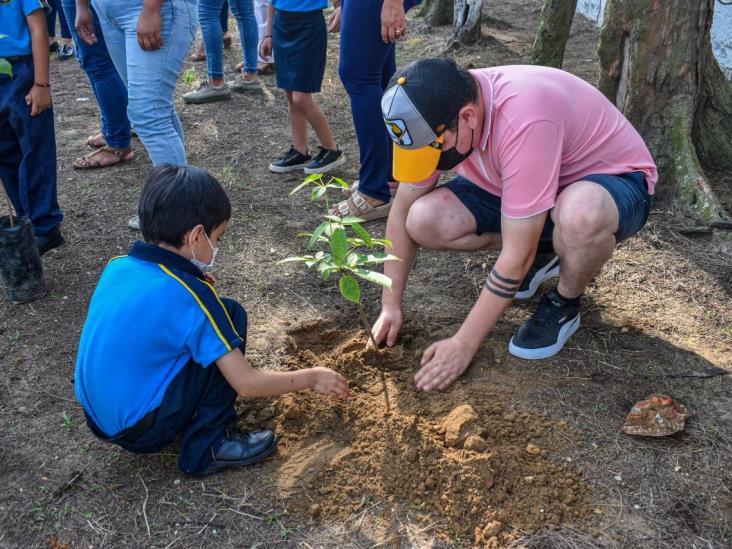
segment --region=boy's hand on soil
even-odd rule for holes
[[[472,356],[466,346],[453,337],[434,342],[423,354],[420,369],[415,376],[416,388],[423,391],[438,390],[444,390],[466,370],[472,360]]]
[[[138,18],[136,30],[138,43],[143,50],[148,51],[153,51],[163,47],[162,33],[162,18],[159,10],[143,10]]]
[[[80,38],[87,44],[92,45],[97,42],[93,21],[93,17],[89,9],[77,9],[75,24],[75,28]]]
[[[272,54],[272,37],[265,37],[262,41],[260,47],[260,56],[265,59],[270,57]]]
[[[378,346],[385,338],[387,347],[393,347],[403,322],[403,315],[401,309],[383,309],[373,326],[372,333],[375,341]]]
[[[312,388],[320,394],[344,398],[348,398],[349,394],[348,381],[343,376],[328,368],[322,367],[316,367],[312,369],[314,378]]]
[[[31,116],[36,116],[49,109],[52,103],[51,97],[50,88],[46,87],[41,87],[34,85],[26,96],[25,99],[26,103],[31,107]]]
[[[341,25],[341,7],[337,6],[328,18],[327,24],[327,28],[328,32],[332,33],[336,33],[340,31]]]

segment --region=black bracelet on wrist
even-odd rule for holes
[[[42,84],[37,82],[33,82],[36,87],[45,88],[50,88],[52,84],[48,83]]]
[[[272,38],[272,35],[265,35],[263,38],[263,39],[268,38]]]

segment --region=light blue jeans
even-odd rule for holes
[[[206,55],[208,75],[210,79],[220,79],[224,77],[222,35],[220,20],[220,13],[224,0],[199,0],[198,12]],[[243,73],[257,74],[258,43],[258,36],[257,23],[254,11],[253,0],[229,0],[229,4],[238,26],[244,59]]]
[[[153,51],[145,51],[138,45],[136,27],[144,0],[92,0],[102,29],[109,53],[128,90],[128,118],[147,150],[153,165],[167,164],[182,165],[187,164],[183,130],[174,106],[173,97],[176,82],[195,35],[197,24],[196,0],[163,0],[161,8],[163,47]]]

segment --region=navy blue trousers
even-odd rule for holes
[[[46,17],[48,33],[49,37],[55,37],[56,25],[56,18],[58,13],[58,18],[61,29],[61,38],[68,39],[72,38],[70,27],[74,25],[74,21],[73,20],[69,23],[64,13],[64,6],[62,5],[60,0],[47,0],[47,3],[50,9],[46,13]]]
[[[359,190],[365,195],[387,202],[391,199],[388,183],[392,178],[392,143],[384,124],[380,105],[382,96],[391,77],[396,70],[395,43],[385,44],[381,37],[381,12],[383,1],[371,0],[342,0],[342,26],[340,34],[340,50],[339,75],[350,99],[353,120],[360,151]],[[418,4],[420,0],[404,0],[405,11]]]
[[[45,235],[60,224],[63,216],[57,201],[56,151],[53,108],[49,109],[37,116],[30,116],[31,108],[26,103],[25,98],[34,83],[33,59],[31,55],[11,60],[13,76],[0,75],[0,177],[18,215],[30,217],[36,235]]]
[[[191,360],[171,382],[155,415],[154,421],[141,436],[132,442],[124,440],[125,432],[111,439],[103,435],[87,415],[87,422],[92,431],[100,438],[118,445],[127,450],[138,453],[156,453],[180,437],[179,469],[189,475],[197,475],[213,460],[213,451],[223,439],[227,426],[237,418],[234,405],[237,395],[214,363],[204,367]],[[237,302],[228,298],[221,298],[236,329],[244,341],[240,348],[245,353],[247,323],[246,310]]]

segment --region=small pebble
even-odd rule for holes
[[[541,449],[537,446],[532,443],[528,443],[526,448],[526,452],[532,455],[537,455],[541,453]]]

